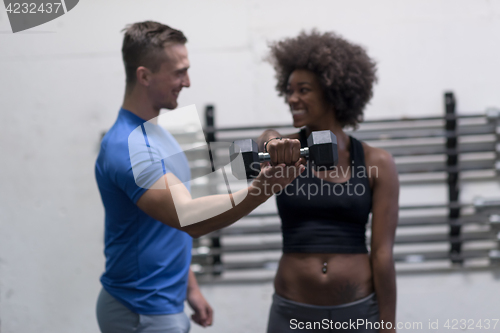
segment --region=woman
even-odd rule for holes
[[[271,164],[284,163],[290,165],[300,159],[300,148],[307,145],[306,139],[312,131],[331,130],[337,137],[339,162],[335,169],[315,170],[308,162],[306,170],[276,197],[279,213],[282,220],[283,242],[283,253],[275,279],[275,291],[268,324],[268,333],[307,331],[327,332],[332,329],[356,332],[395,332],[396,287],[393,257],[393,245],[398,216],[399,183],[395,164],[390,154],[383,150],[372,147],[347,135],[343,128],[356,126],[362,119],[363,109],[372,96],[372,87],[376,79],[374,62],[369,58],[364,49],[347,41],[333,33],[320,33],[313,31],[309,33],[302,32],[298,37],[283,40],[272,45],[270,59],[276,71],[277,89],[284,96],[292,114],[294,127],[301,128],[301,132],[284,137],[274,130],[267,130],[259,138],[260,148],[271,153]],[[366,249],[365,230],[370,211],[372,215],[372,232],[370,252]]]

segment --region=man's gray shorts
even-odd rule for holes
[[[190,329],[190,320],[184,312],[175,314],[161,315],[144,315],[135,313],[131,311],[102,288],[98,298],[96,309],[97,320],[102,333],[148,333],[152,332],[159,333],[188,333]]]
[[[374,324],[379,322],[379,315],[378,302],[374,293],[364,298],[351,303],[334,306],[319,306],[300,303],[286,299],[276,294],[273,295],[273,302],[270,311],[267,333],[315,332],[327,333],[340,331],[343,332],[361,332],[366,333],[378,332],[378,329],[370,329],[370,325],[361,327],[357,326],[353,330],[353,325],[348,325],[361,319],[368,321]],[[307,329],[307,322],[311,323],[311,329]]]

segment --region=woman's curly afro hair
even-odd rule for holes
[[[286,94],[289,76],[295,69],[305,69],[314,72],[318,77],[328,103],[333,107],[337,121],[344,127],[351,127],[356,128],[358,123],[363,120],[363,109],[372,97],[373,91],[373,85],[376,80],[376,65],[363,48],[357,45],[352,44],[334,33],[328,32],[322,34],[313,29],[310,34],[303,31],[296,38],[289,38],[270,44],[271,52],[268,58],[276,70],[277,83],[276,88],[281,96]]]

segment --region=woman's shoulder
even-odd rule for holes
[[[367,142],[360,141],[363,147],[366,165],[369,166],[385,167],[395,165],[393,157],[389,152],[383,149],[371,146],[366,143]]]
[[[372,188],[381,181],[387,183],[394,184],[398,184],[398,175],[396,165],[394,159],[390,153],[383,149],[371,146],[366,143],[361,141],[363,147],[365,159],[365,166],[367,169],[370,180],[370,184]]]

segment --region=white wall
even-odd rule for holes
[[[4,8],[0,8],[0,152],[3,160],[0,182],[0,331],[4,333],[59,333],[98,332],[93,307],[100,287],[98,279],[103,269],[103,212],[93,173],[101,132],[112,126],[122,99],[124,78],[120,55],[121,29],[128,23],[149,19],[161,21],[184,31],[189,39],[192,87],[182,92],[179,105],[196,104],[200,113],[206,103],[216,103],[217,126],[277,123],[287,123],[291,120],[282,99],[276,97],[272,68],[262,61],[269,41],[295,35],[302,29],[334,30],[350,40],[364,45],[379,64],[379,80],[373,101],[366,110],[366,119],[443,113],[443,91],[452,90],[457,94],[459,111],[478,112],[489,106],[500,106],[499,82],[500,64],[500,1],[474,0],[349,1],[327,0],[300,1],[238,0],[231,1],[87,0],[81,2],[69,13],[53,21],[22,33],[12,34]],[[492,318],[500,305],[495,293],[500,283],[487,273],[412,276],[399,276],[399,320],[457,317]],[[265,284],[254,286],[228,286],[204,287],[207,297],[216,307],[216,323],[210,332],[261,332],[265,324],[272,287]]]

